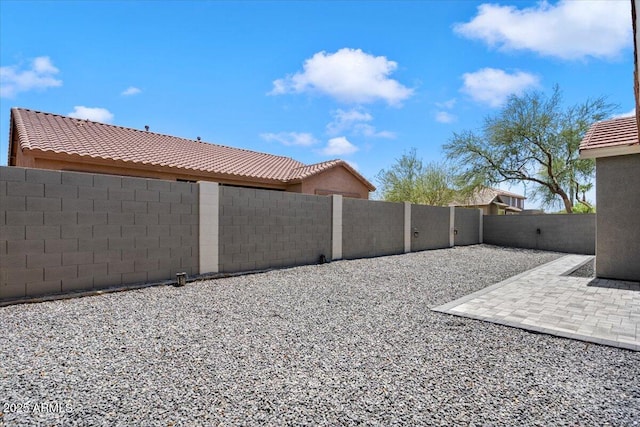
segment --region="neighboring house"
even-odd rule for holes
[[[87,172],[184,181],[213,181],[228,185],[277,190],[319,195],[340,194],[349,197],[367,199],[374,186],[347,163],[341,160],[333,160],[311,165],[306,165],[291,158],[218,145],[135,129],[128,128],[14,107],[11,112],[8,166]]]
[[[516,214],[520,213],[524,208],[524,201],[527,197],[513,193],[498,189],[490,188],[482,188],[473,193],[469,198],[463,201],[455,201],[449,204],[449,206],[472,208],[480,208],[484,215],[493,215]]]
[[[640,281],[640,151],[640,149],[636,117],[624,117],[598,122],[592,125],[580,145],[580,158],[596,158],[596,203],[598,212],[596,218],[596,276],[604,278],[623,280]]]

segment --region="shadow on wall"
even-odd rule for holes
[[[501,246],[524,248],[591,255],[595,254],[596,220],[596,214],[565,215],[559,214],[547,214],[545,215],[492,215],[483,217],[483,238],[485,243]]]

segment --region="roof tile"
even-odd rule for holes
[[[20,144],[23,149],[38,150],[49,152],[73,154],[81,156],[144,164],[163,166],[235,176],[287,182],[293,170],[305,167],[303,163],[290,158],[192,140],[140,130],[111,125],[25,109],[13,108],[12,112],[20,135]]]
[[[580,150],[585,150],[610,147],[627,146],[640,144],[638,136],[638,128],[635,116],[630,116],[595,122],[588,130],[580,145]]]

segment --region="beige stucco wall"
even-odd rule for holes
[[[311,177],[303,181],[301,185],[303,193],[310,194],[324,195],[333,194],[340,194],[346,197],[358,198],[365,199],[369,199],[369,190],[365,184],[350,172],[342,166],[339,166]]]

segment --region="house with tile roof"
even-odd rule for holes
[[[8,162],[10,166],[97,173],[185,181],[213,181],[226,185],[277,190],[319,195],[340,194],[347,197],[367,199],[374,186],[346,162],[342,160],[334,160],[308,165],[291,158],[193,140],[136,129],[128,128],[21,108],[12,108],[11,114]]]
[[[634,72],[633,85],[636,104],[636,115],[629,117],[616,118],[593,123],[580,144],[580,158],[595,158],[596,166],[596,202],[597,206],[596,227],[596,277],[620,280],[640,281],[640,143],[638,129],[640,125],[640,76],[639,72],[640,54],[638,43],[640,35],[640,17],[637,12],[640,0],[631,0],[631,7],[634,47]]]
[[[448,206],[472,208],[477,208],[481,209],[484,215],[493,215],[518,214],[524,210],[524,203],[525,197],[521,195],[494,188],[487,187],[476,190],[471,196],[464,200],[451,202]]]

